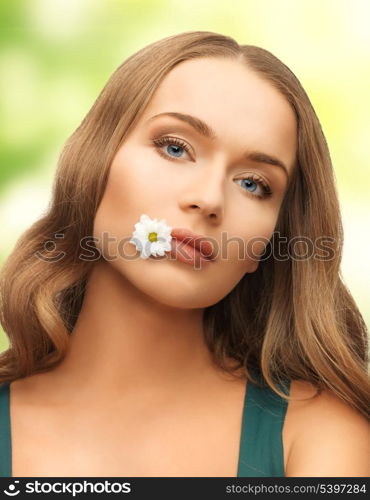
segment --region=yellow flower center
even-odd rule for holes
[[[153,242],[156,241],[157,241],[157,234],[156,232],[152,232],[150,233],[149,233],[148,237],[149,241]]]

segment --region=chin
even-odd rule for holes
[[[181,309],[202,308],[210,306],[216,303],[224,297],[228,292],[225,288],[219,289],[212,281],[212,277],[201,270],[193,269],[185,264],[175,265],[180,263],[170,261],[166,261],[159,262],[159,259],[139,259],[141,260],[130,262],[124,266],[120,266],[119,272],[126,278],[135,289],[149,297],[154,301],[170,307]]]

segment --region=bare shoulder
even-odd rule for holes
[[[293,424],[292,439],[286,466],[286,477],[368,477],[370,473],[370,426],[366,417],[329,390],[324,390],[313,398],[317,391],[313,385],[306,381],[294,380],[291,384],[290,396],[301,400],[290,401],[288,406],[290,419]],[[300,401],[307,398],[311,398],[304,401]]]

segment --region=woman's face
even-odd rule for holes
[[[105,192],[97,212],[94,225],[96,243],[107,263],[138,289],[160,303],[181,308],[196,308],[207,307],[219,301],[232,290],[246,273],[254,272],[258,265],[258,256],[262,254],[275,228],[279,211],[295,161],[297,132],[294,112],[283,96],[270,84],[239,62],[227,59],[205,58],[181,62],[165,77],[142,116],[113,159]],[[164,257],[144,259],[129,240],[142,214],[147,214],[150,218],[165,219],[168,226],[185,228],[205,236],[213,245],[216,252],[215,260],[194,266],[169,257],[167,251]],[[180,114],[198,121],[202,119],[215,134],[213,138],[204,135],[186,120],[180,118]],[[247,156],[254,151],[279,159],[286,168],[273,164],[261,155]],[[161,113],[178,113],[178,118]]]

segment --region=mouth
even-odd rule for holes
[[[204,260],[211,261],[215,261],[216,255],[212,244],[207,240],[206,236],[199,234],[193,232],[185,228],[173,228],[171,234],[173,238],[172,239],[171,244],[173,240],[181,242],[181,246],[184,250],[192,255],[200,254],[200,257]]]
[[[185,228],[174,228],[171,233],[171,248],[169,255],[174,259],[192,265],[211,262],[215,260],[216,256],[213,246],[203,235],[197,234]],[[152,254],[150,258],[158,260],[165,258],[165,256],[153,256]]]
[[[199,262],[206,263],[211,262],[210,258],[203,255],[195,246],[180,240],[173,238],[171,241],[171,249],[170,253],[171,257],[187,264],[194,265],[201,263]]]

